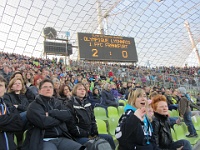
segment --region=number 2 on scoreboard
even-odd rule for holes
[[[98,50],[96,49],[92,49],[93,54],[91,55],[94,57],[98,57]]]

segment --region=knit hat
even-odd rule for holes
[[[185,87],[179,87],[178,90],[181,94],[185,95],[186,94],[186,90]]]

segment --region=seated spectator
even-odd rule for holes
[[[151,104],[154,111],[154,118],[152,124],[154,132],[153,133],[154,136],[156,141],[157,147],[159,147],[159,149],[179,149],[177,148],[184,150],[192,150],[192,148],[190,144],[187,140],[179,140],[175,142],[173,142],[173,141],[170,128],[170,122],[168,118],[168,107],[166,97],[162,95],[155,95],[157,96],[153,97],[152,104]]]
[[[60,83],[59,79],[55,78],[54,77],[52,81],[53,81],[54,88],[54,92],[53,96],[57,98],[60,98],[59,92],[60,88]]]
[[[25,80],[22,73],[23,72],[17,71],[13,73],[10,79],[11,80],[14,78],[20,78],[23,82],[22,81],[23,85],[21,85],[26,87],[26,93],[25,94],[29,102],[29,103],[33,101],[35,97],[36,93],[35,95],[35,89],[33,87],[29,86],[30,87],[26,86]]]
[[[180,99],[178,95],[178,89],[173,89],[172,92],[172,103],[174,104],[178,104],[178,103]]]
[[[122,85],[120,92],[122,95],[126,95],[124,94],[128,93],[128,91],[127,82],[123,82]]]
[[[60,88],[59,94],[61,97],[61,98],[65,100],[65,99],[69,100],[71,97],[72,96],[70,88],[68,85],[62,85]]]
[[[14,142],[14,132],[22,131],[23,127],[23,123],[19,114],[19,113],[15,107],[13,108],[12,109],[7,107],[4,101],[4,94],[6,91],[6,85],[7,81],[1,76],[0,77],[0,131],[1,129],[0,136],[0,143],[1,147],[0,149],[5,150],[15,150],[17,147],[15,143]]]
[[[3,64],[3,68],[1,72],[0,73],[6,80],[7,82],[8,83],[10,79],[12,73],[11,72],[11,67],[7,64]]]
[[[116,100],[121,98],[122,95],[118,92],[117,88],[115,83],[112,83],[111,86],[111,92]]]
[[[4,96],[4,100],[7,106],[12,108],[16,108],[20,114],[21,118],[23,122],[23,130],[26,130],[27,128],[28,122],[26,116],[27,106],[28,108],[29,103],[28,99],[25,93],[26,93],[26,88],[24,84],[23,79],[20,77],[13,77],[9,83],[8,88],[8,94],[7,92]],[[23,135],[23,132],[17,132],[19,133],[15,133],[17,137],[18,145],[20,147],[21,147]]]
[[[101,106],[101,95],[99,93],[98,87],[97,89],[96,87],[94,88],[93,89],[92,95],[89,97],[88,101],[91,103],[92,107],[93,108],[97,106]]]
[[[52,81],[48,79],[44,79],[44,80],[40,82],[39,89],[39,96],[36,97],[35,101],[32,102],[29,107],[27,113],[27,117],[29,121],[32,126],[27,132],[26,140],[25,140],[23,149],[26,150],[83,150],[84,148],[82,145],[74,141],[72,137],[69,133],[67,128],[67,124],[70,122],[72,117],[70,111],[67,109],[62,109],[62,105],[61,104],[56,98],[52,97],[53,95],[53,89],[54,89]]]
[[[34,78],[32,73],[28,72],[25,74],[25,79],[24,79],[26,87],[29,87],[34,85]]]
[[[27,108],[29,104],[28,100],[25,94],[26,93],[26,89],[22,79],[20,78],[14,78],[9,82],[8,89],[8,94],[7,92],[4,96],[4,100],[7,106],[10,107],[15,107],[17,109],[21,116],[24,123],[26,123],[27,119],[26,121],[26,114]]]
[[[178,106],[177,104],[173,104],[172,99],[172,94],[171,96],[172,93],[170,89],[166,89],[165,92],[165,97],[166,97],[169,109],[169,110],[173,110],[173,109],[177,110]]]
[[[137,90],[132,90],[129,95],[128,99],[128,103],[125,107],[124,109],[125,113],[119,120],[119,125],[116,129],[116,138],[118,139],[119,145],[119,149],[122,150],[131,150],[135,149],[142,150],[157,150],[156,144],[153,136],[152,135],[153,130],[151,124],[149,120],[146,116],[146,112],[145,105],[147,102],[147,98],[145,92],[145,91],[140,88],[135,89]]]
[[[111,85],[108,83],[106,83],[103,85],[103,89],[101,93],[102,99],[102,104],[105,106],[112,106],[117,107],[118,105],[118,104],[115,99],[112,93],[111,92]]]
[[[69,107],[72,113],[73,117],[73,119],[71,119],[71,127],[73,127],[69,130],[71,134],[71,135],[75,137],[77,142],[84,144],[91,138],[98,136],[108,141],[113,149],[115,149],[115,145],[113,140],[111,136],[106,134],[98,134],[97,126],[96,123],[94,113],[91,107],[91,102],[90,104],[86,96],[87,90],[84,84],[80,83],[77,83],[73,89],[72,92],[72,97],[67,106]]]

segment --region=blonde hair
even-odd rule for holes
[[[24,84],[24,82],[22,78],[14,78],[10,80],[8,87],[8,93],[14,92],[14,89],[13,91],[12,87],[17,80],[20,80],[22,85],[22,90],[21,88],[20,93],[25,94],[26,92],[26,88]]]
[[[143,89],[139,88],[138,88],[134,90],[131,90],[128,96],[128,104],[135,107],[135,102],[138,97],[146,93],[145,92]]]
[[[87,96],[87,90],[86,86],[82,83],[78,83],[73,87],[72,91],[72,95],[75,96],[77,95],[77,88],[81,86],[83,86],[85,88],[86,94]]]

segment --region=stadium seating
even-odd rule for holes
[[[119,118],[118,109],[116,107],[110,106],[108,108],[107,106],[108,116],[109,118],[113,118],[114,117]]]
[[[189,141],[191,145],[194,145],[198,142],[199,138],[200,137],[194,138],[196,137],[192,138],[187,138],[186,135],[188,131],[187,132],[187,128],[185,124],[186,123],[183,123],[180,125],[175,124],[174,127],[174,128],[176,135],[177,140],[185,139]]]
[[[106,113],[106,109],[102,107],[95,107],[94,110],[94,114],[96,119],[100,119],[105,121],[108,120],[107,114]]]
[[[108,121],[108,130],[109,134],[113,136],[114,138],[115,134],[115,130],[118,124],[118,118],[114,117],[113,118],[109,118]]]
[[[120,117],[124,112],[124,106],[118,106],[118,113]]]
[[[96,119],[96,120],[98,131],[100,134],[108,134],[107,127],[106,123],[102,120],[100,119]]]

